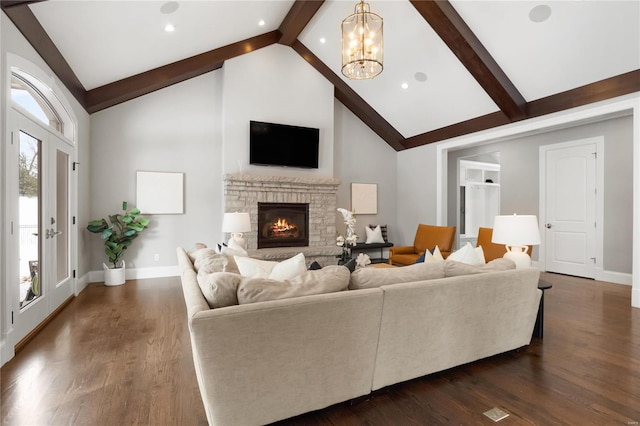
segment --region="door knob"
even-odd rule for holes
[[[547,229],[551,229],[552,228],[552,224],[548,223],[547,222],[546,227]]]

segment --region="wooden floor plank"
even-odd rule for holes
[[[347,402],[280,422],[284,425],[428,425],[447,424],[488,425],[495,424],[481,413],[497,406],[510,414],[500,425],[637,425],[640,419],[640,309],[630,308],[631,287],[553,274],[542,274],[554,287],[545,293],[545,327],[543,340],[535,339],[525,348],[385,388],[357,401]],[[72,424],[95,425],[203,425],[207,424],[195,377],[184,303],[178,277],[130,281],[119,287],[91,285],[77,297],[7,364],[0,371],[2,425],[43,425]]]

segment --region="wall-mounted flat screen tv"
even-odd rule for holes
[[[250,164],[257,165],[278,166],[304,168],[318,168],[319,150],[319,130],[320,129],[254,121],[250,121]]]

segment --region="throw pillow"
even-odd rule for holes
[[[210,308],[219,308],[238,304],[237,293],[237,289],[239,284],[242,279],[241,275],[235,273],[221,272],[205,273],[201,271],[197,274],[197,281],[202,292]]]
[[[415,263],[422,263],[424,262],[429,263],[440,262],[444,260],[443,256],[442,256],[438,246],[436,245],[433,249],[427,250],[417,259]]]
[[[314,261],[309,265],[308,270],[315,270],[322,269],[322,266],[316,261]]]
[[[227,257],[221,254],[217,254],[213,249],[207,248],[198,250],[194,254],[193,268],[197,272],[202,271],[206,273],[217,272],[222,272],[226,271],[229,260]]]
[[[449,255],[447,259],[464,263],[471,265],[481,265],[485,264],[485,260],[483,251],[481,246],[474,248],[468,241],[463,247],[454,252]]]
[[[335,265],[330,265],[318,270],[307,271],[289,280],[280,281],[276,280],[260,278],[243,278],[238,287],[237,296],[240,304],[268,301],[299,297],[311,295],[335,292],[346,290],[349,284],[349,279],[350,273],[346,267]]]
[[[515,263],[509,259],[499,258],[482,265],[471,265],[448,259],[443,264],[445,277],[452,277],[457,276],[501,271],[515,269]]]
[[[387,226],[386,224],[382,225],[375,225],[369,224],[369,228],[374,229],[378,226],[380,226],[382,236],[385,243],[388,242]]]
[[[380,226],[379,225],[372,229],[369,227],[365,227],[366,235],[366,244],[379,243],[383,243],[385,242],[383,238]]]
[[[300,253],[291,258],[281,262],[260,260],[247,257],[234,256],[234,259],[242,276],[253,278],[267,278],[277,280],[284,280],[292,278],[306,271],[306,263],[303,253]]]
[[[403,267],[383,268],[376,268],[370,267],[358,269],[351,274],[349,289],[353,289],[374,288],[399,283],[427,280],[440,278],[444,278],[443,262],[434,262],[430,263],[421,263]]]
[[[202,243],[196,243],[192,249],[187,251],[187,254],[190,259],[192,263],[195,262],[195,257],[197,253],[199,250],[207,248],[206,244]]]

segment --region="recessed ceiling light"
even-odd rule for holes
[[[529,14],[529,17],[532,22],[539,23],[546,21],[550,17],[552,12],[551,8],[547,5],[542,4],[536,6],[532,8]]]
[[[259,26],[263,26],[265,25],[265,21],[264,20],[260,20],[258,23]]]
[[[407,89],[409,86],[407,85],[409,84],[405,82],[401,84],[401,88],[403,89]]]
[[[419,71],[413,75],[413,79],[414,78],[421,83],[427,81],[427,75],[424,73],[420,71]]]
[[[326,42],[326,38],[323,37],[319,39],[320,43],[325,44]]]
[[[173,13],[179,8],[179,4],[174,1],[170,1],[165,3],[161,6],[160,12],[164,14],[169,14]]]
[[[175,27],[171,24],[167,24],[164,28],[165,32],[173,32],[175,31]]]

